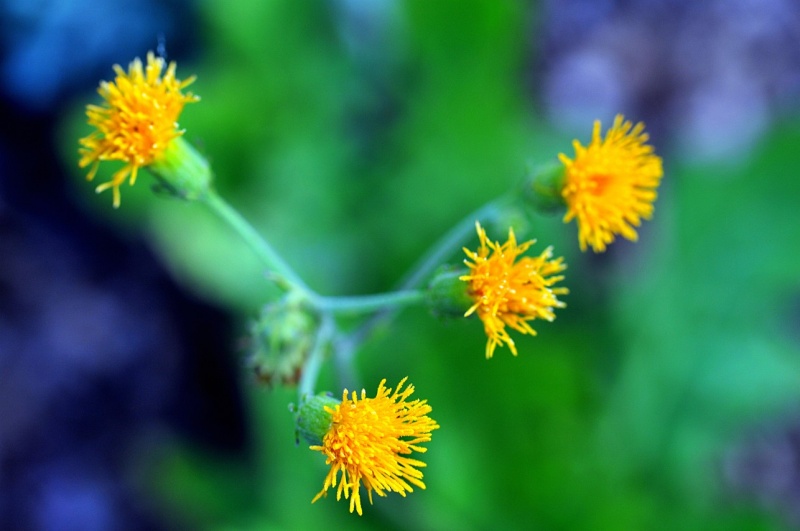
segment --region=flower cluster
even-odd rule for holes
[[[97,192],[112,188],[114,208],[120,206],[120,187],[127,179],[133,184],[140,168],[146,167],[174,196],[203,200],[237,231],[265,263],[285,297],[267,305],[251,333],[257,341],[250,362],[258,377],[268,383],[300,383],[302,401],[296,419],[297,433],[309,441],[310,449],[322,453],[330,467],[320,492],[313,498],[312,504],[335,487],[337,499],[349,499],[351,512],[362,514],[361,486],[365,488],[371,504],[373,492],[382,497],[393,491],[404,497],[416,487],[425,489],[421,470],[426,464],[410,455],[423,452],[438,424],[427,415],[432,411],[426,400],[410,399],[415,389],[403,378],[394,390],[381,381],[374,398],[344,390],[340,401],[325,393],[310,397],[325,352],[333,350],[339,361],[352,359],[352,352],[342,355],[343,345],[357,345],[367,334],[358,330],[345,341],[337,333],[335,311],[373,313],[365,328],[379,322],[388,307],[427,299],[437,315],[479,316],[486,334],[485,358],[492,358],[497,347],[507,346],[515,357],[519,353],[508,329],[535,336],[532,320],[554,321],[556,308],[566,307],[559,297],[569,290],[559,285],[566,267],[561,257],[554,258],[552,246],[535,256],[524,255],[536,240],[519,244],[511,227],[505,243],[490,240],[480,222],[475,223],[480,246],[474,251],[464,247],[466,269],[442,268],[425,291],[416,289],[369,297],[323,297],[312,291],[259,235],[212,190],[209,163],[183,139],[177,122],[185,104],[198,101],[198,97],[182,91],[195,79],[177,80],[175,65],[149,52],[145,66],[137,57],[126,71],[115,64],[116,80],[101,83],[98,90],[105,103],[87,106],[88,123],[96,129],[80,141],[80,168],[91,166],[87,179],[93,180],[101,161],[119,160],[124,166],[96,188]],[[617,235],[636,241],[641,219],[650,219],[663,171],[661,158],[656,156],[643,127],[618,116],[603,138],[599,121],[595,122],[591,142],[585,147],[576,139],[574,159],[560,153],[561,164],[537,173],[525,192],[537,210],[565,209],[564,222],[577,221],[580,248],[603,252]],[[437,258],[458,249],[450,238],[446,242],[431,255]],[[433,268],[426,259],[410,278],[424,278]],[[461,237],[469,224],[454,231]]]
[[[476,313],[483,323],[488,340],[486,347],[486,357],[491,358],[497,345],[507,344],[513,355],[518,355],[515,343],[506,330],[507,326],[524,334],[535,335],[535,331],[528,322],[536,319],[551,321],[555,318],[553,309],[566,306],[557,296],[568,293],[566,288],[553,286],[564,278],[560,273],[567,267],[560,258],[552,259],[552,248],[548,247],[539,256],[518,258],[534,243],[534,239],[518,246],[513,229],[509,229],[508,240],[503,244],[489,240],[484,229],[476,222],[480,245],[477,251],[463,249],[469,258],[465,261],[470,273],[459,278],[468,283],[468,293],[474,302],[464,316]]]

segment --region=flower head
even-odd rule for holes
[[[380,496],[385,496],[387,492],[396,492],[403,496],[413,490],[411,484],[424,490],[423,475],[418,469],[427,466],[423,462],[406,456],[413,451],[423,453],[427,450],[418,444],[430,441],[432,431],[440,427],[427,415],[432,410],[425,400],[406,401],[415,389],[412,384],[401,390],[407,378],[403,378],[394,391],[384,386],[386,379],[380,382],[375,398],[367,398],[363,389],[359,398],[354,390],[348,398],[348,390],[343,391],[342,402],[333,407],[327,406],[323,407],[331,416],[331,424],[320,445],[314,445],[309,448],[324,453],[331,468],[325,479],[323,489],[313,498],[312,503],[327,494],[328,488],[337,486],[337,476],[341,473],[337,490],[337,501],[343,496],[350,499],[350,512],[357,511],[360,516],[362,512],[360,489],[362,482],[368,493],[370,504],[373,490]]]
[[[109,160],[123,161],[124,166],[114,174],[111,180],[98,186],[97,193],[112,187],[114,207],[118,207],[120,202],[119,186],[129,177],[131,185],[135,182],[139,168],[152,164],[160,158],[173,140],[184,133],[178,127],[177,121],[184,105],[200,99],[190,93],[184,94],[180,91],[193,82],[194,76],[182,82],[175,77],[176,63],[170,63],[161,75],[166,65],[165,60],[149,51],[145,67],[137,57],[129,66],[128,73],[115,64],[116,79],[112,82],[101,81],[98,91],[105,101],[102,106],[87,105],[88,123],[97,129],[81,140],[79,167],[92,166],[87,177],[90,181],[94,178],[100,161]]]
[[[535,331],[528,322],[538,318],[552,321],[555,317],[553,309],[566,306],[556,296],[568,293],[566,288],[552,286],[565,278],[559,273],[567,268],[560,257],[552,261],[552,247],[548,248],[537,257],[523,257],[517,260],[536,240],[531,240],[518,246],[513,230],[509,229],[508,241],[502,244],[488,240],[484,229],[476,222],[480,245],[477,252],[464,248],[469,260],[464,261],[471,271],[460,279],[469,283],[468,292],[474,303],[464,316],[476,313],[483,323],[487,335],[486,358],[491,358],[496,347],[504,343],[508,345],[513,355],[517,355],[515,344],[506,330],[508,326],[524,334],[536,335]]]
[[[632,227],[640,225],[642,218],[648,219],[652,216],[657,187],[663,174],[661,158],[655,155],[652,146],[646,144],[649,138],[641,122],[634,126],[621,115],[617,115],[612,126],[602,139],[600,121],[595,121],[592,142],[586,148],[574,140],[575,158],[570,160],[565,154],[558,155],[565,168],[565,179],[562,194],[567,205],[564,223],[576,218],[578,223],[580,248],[585,251],[588,245],[596,252],[603,252],[608,244],[619,234],[632,241],[637,240],[637,231]]]

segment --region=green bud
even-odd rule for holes
[[[335,399],[329,393],[320,393],[320,394],[304,399],[297,412],[295,420],[296,430],[299,438],[301,435],[305,441],[312,445],[321,445],[324,437],[330,427],[332,418],[331,413],[325,410],[326,406],[332,409],[337,405],[340,404],[340,400]]]
[[[206,159],[188,142],[183,137],[179,136],[170,141],[163,154],[147,168],[158,180],[161,188],[177,198],[189,200],[196,200],[208,191],[212,180],[212,172]]]
[[[464,268],[454,268],[450,266],[444,266],[435,274],[428,287],[426,301],[433,314],[438,317],[463,317],[465,313],[474,303],[468,292],[468,283],[459,277],[468,274],[468,270]]]
[[[292,385],[298,382],[304,364],[315,344],[319,323],[319,317],[307,304],[302,296],[290,292],[276,302],[269,303],[263,307],[260,317],[251,327],[253,347],[249,362],[259,381],[271,386],[277,383]]]
[[[553,163],[532,169],[528,177],[524,182],[523,197],[537,212],[546,213],[553,213],[562,211],[566,205],[562,193],[565,176],[565,170],[563,164]]]

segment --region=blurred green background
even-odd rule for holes
[[[256,225],[314,289],[330,296],[388,291],[437,237],[468,213],[521,182],[529,165],[553,161],[560,151],[572,155],[571,139],[589,140],[593,120],[624,111],[632,121],[655,116],[652,140],[666,167],[654,220],[642,227],[639,244],[617,241],[606,255],[580,254],[575,225],[563,225],[559,216],[531,215],[517,225],[519,239],[537,238],[536,253],[551,244],[568,264],[566,306],[552,323],[538,324],[539,337],[517,337],[518,358],[501,348],[492,360],[484,360],[485,337],[479,320],[438,321],[423,308],[411,308],[367,343],[358,356],[359,385],[372,395],[383,377],[392,385],[406,375],[433,408],[432,416],[441,426],[427,447],[424,491],[378,498],[359,519],[332,495],[310,506],[326,475],[323,456],[296,445],[289,403],[296,401],[296,389],[261,389],[244,367],[241,341],[261,305],[275,295],[251,252],[204,207],[153,197],[146,177],[134,188],[123,187],[122,208],[112,212],[109,194],[95,196],[76,169],[74,198],[124,233],[143,233],[186,289],[228,309],[239,321],[229,352],[239,365],[251,439],[249,455],[224,458],[176,440],[144,464],[147,480],[165,509],[194,528],[223,529],[773,529],[789,524],[780,502],[758,504],[759,492],[743,478],[749,441],[792,425],[800,398],[800,298],[797,152],[800,124],[797,114],[782,116],[736,157],[692,157],[663,121],[670,109],[620,108],[557,126],[537,94],[542,79],[528,73],[549,59],[537,36],[544,32],[539,5],[519,2],[364,2],[346,26],[328,1],[200,3],[204,53],[178,65],[178,77],[199,76],[192,89],[203,100],[186,108],[180,122],[188,137],[213,163],[218,191]],[[77,107],[62,140],[70,159],[76,138],[88,132]],[[342,392],[329,362],[323,372],[319,388]]]

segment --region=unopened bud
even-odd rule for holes
[[[264,306],[260,318],[250,327],[254,346],[249,362],[259,380],[268,385],[279,383],[286,385],[292,385],[298,382],[303,366],[315,343],[319,324],[319,317],[307,304],[304,298],[290,292],[279,300]]]

